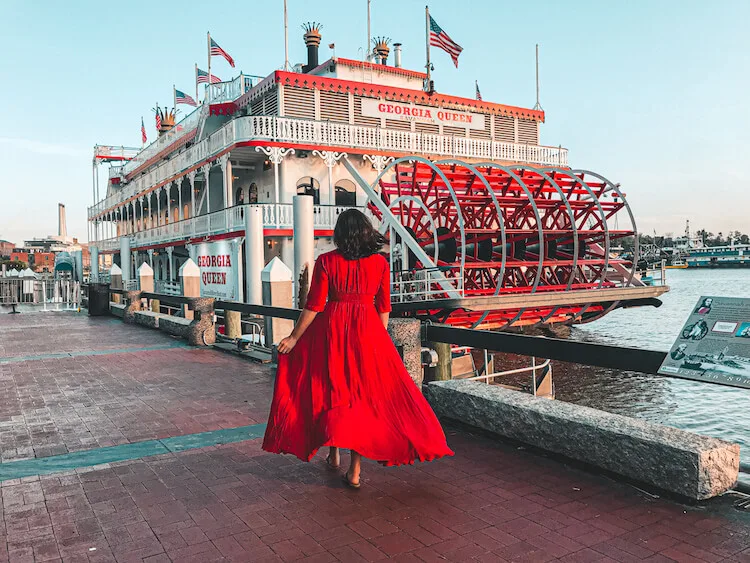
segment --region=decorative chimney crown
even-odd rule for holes
[[[322,24],[315,22],[308,22],[302,25],[302,27],[305,32],[304,37],[305,44],[308,46],[314,46],[318,47],[321,42],[321,34],[320,29],[322,29]]]
[[[390,52],[389,44],[391,39],[387,37],[375,37],[373,39],[374,49],[373,49],[376,55],[385,62]]]

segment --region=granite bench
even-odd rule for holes
[[[110,302],[110,311],[113,316],[120,318],[124,318],[127,306],[125,304],[121,303]]]
[[[438,416],[453,419],[491,432],[625,477],[638,482],[694,500],[703,500],[722,494],[734,486],[738,478],[740,445],[645,421],[560,401],[542,398],[479,382],[453,380],[428,383],[424,388],[425,395]]]
[[[138,325],[150,328],[159,329],[160,319],[166,317],[166,315],[146,310],[142,310],[134,312],[134,323]]]

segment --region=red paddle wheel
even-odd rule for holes
[[[493,163],[470,164],[454,160],[431,162],[418,157],[396,160],[385,169],[377,183],[382,201],[413,240],[404,242],[390,227],[390,252],[394,279],[393,296],[396,301],[425,301],[425,309],[417,314],[459,326],[493,328],[555,322],[584,322],[597,318],[612,308],[597,304],[485,311],[429,309],[428,300],[452,297],[464,298],[621,287],[634,283],[634,263],[611,256],[615,240],[636,235],[632,214],[618,186],[591,172],[548,168],[506,167]],[[624,209],[627,228],[619,229],[618,212]],[[419,260],[414,242],[431,260]],[[374,208],[373,213],[381,219],[384,214]]]

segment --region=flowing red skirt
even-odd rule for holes
[[[304,461],[310,461],[320,447],[331,446],[355,450],[365,457],[389,465],[413,464],[415,460],[428,461],[453,453],[447,445],[443,430],[426,400],[407,372],[398,353],[372,304],[345,302],[329,302],[324,311],[317,316],[290,354],[280,356],[271,411],[262,449],[275,453],[290,453]]]

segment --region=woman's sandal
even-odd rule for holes
[[[330,454],[325,458],[328,468],[333,469],[337,469],[340,467],[340,463],[338,464],[333,464],[331,459],[331,455]]]
[[[351,488],[355,489],[359,489],[361,486],[361,482],[354,483],[349,479],[349,475],[348,471],[342,476],[342,480],[344,484]]]

